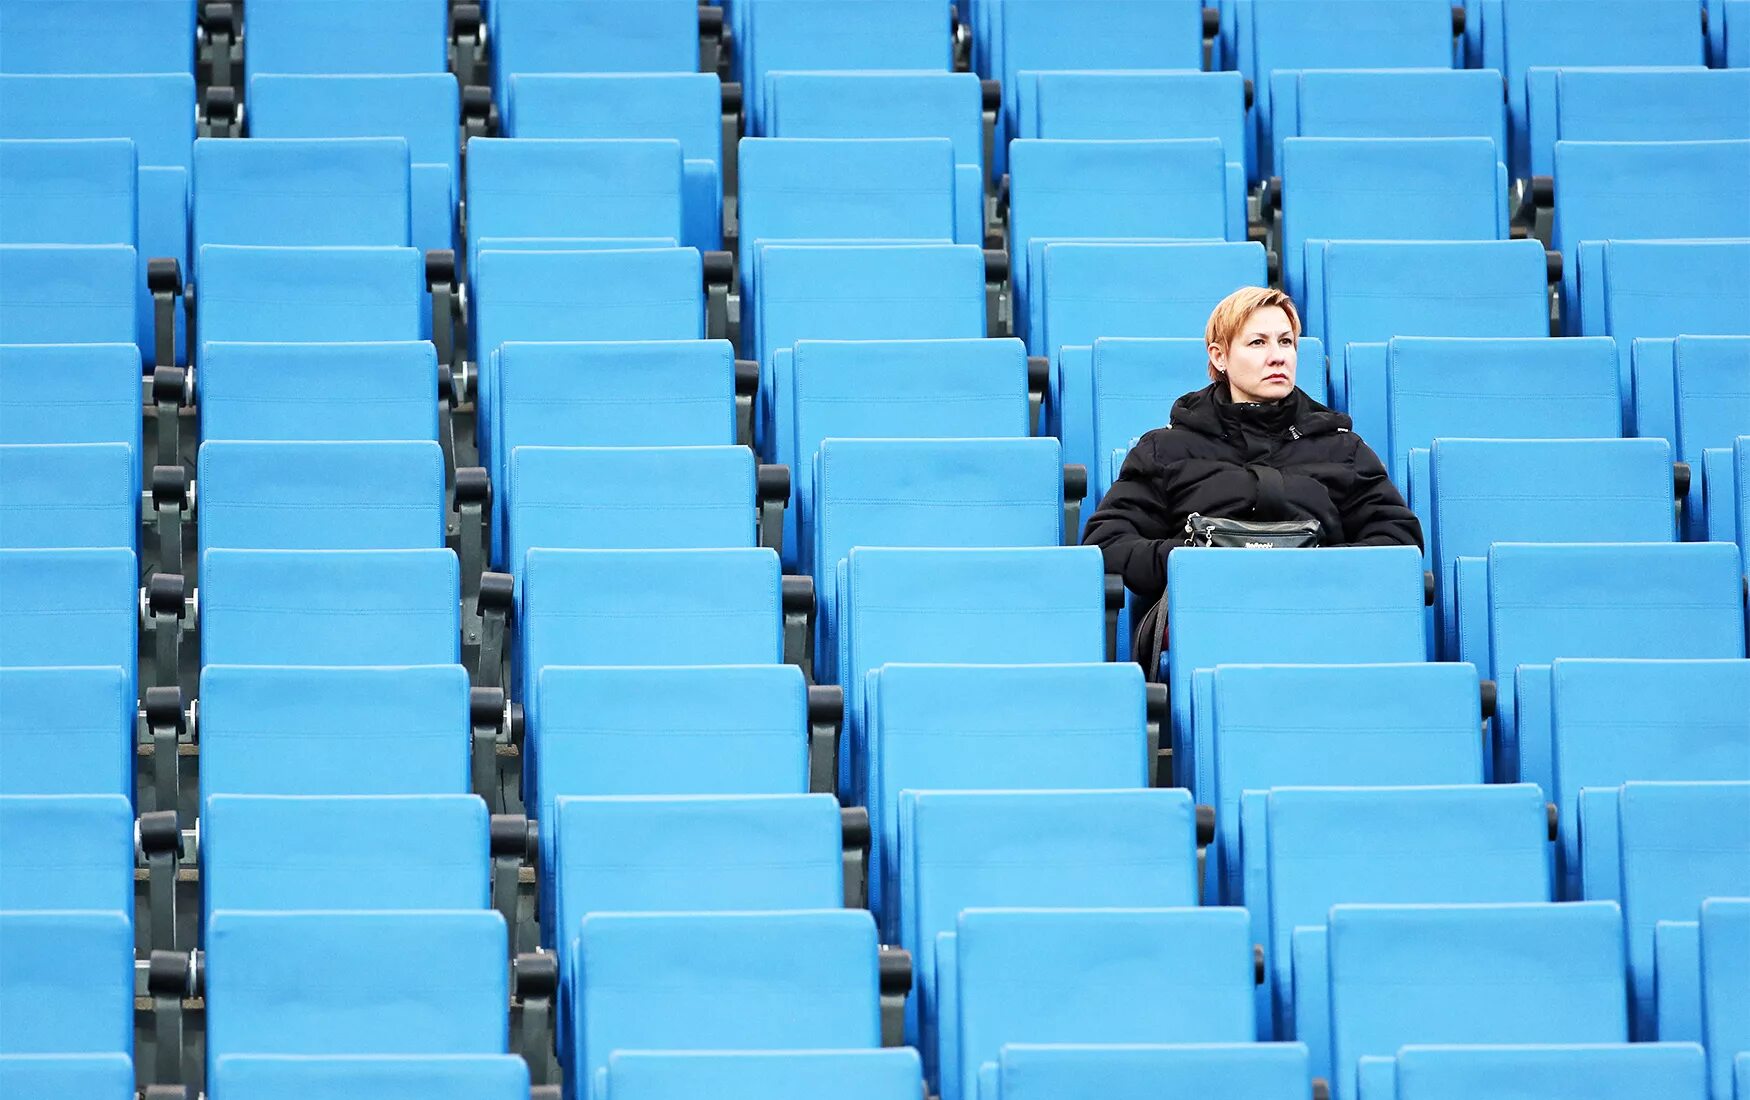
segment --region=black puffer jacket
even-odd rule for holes
[[[1184,543],[1186,519],[1193,513],[1222,518],[1272,520],[1316,519],[1322,524],[1322,545],[1422,545],[1422,529],[1372,450],[1352,431],[1350,418],[1316,403],[1299,389],[1274,404],[1234,404],[1223,381],[1180,398],[1172,408],[1169,426],[1146,433],[1126,457],[1120,475],[1087,523],[1084,543],[1101,547],[1108,572],[1121,573],[1128,588],[1145,601],[1158,600],[1165,588],[1165,552]],[[1249,464],[1273,466],[1282,476],[1286,507],[1283,515],[1257,513],[1258,479],[1244,468]]]

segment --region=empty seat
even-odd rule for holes
[[[1436,438],[1432,446],[1426,499],[1429,503],[1429,557],[1435,572],[1442,653],[1455,660],[1458,652],[1457,575],[1461,558],[1482,559],[1497,542],[1671,542],[1674,536],[1674,505],[1670,450],[1663,440],[1625,439],[1583,440],[1483,440]],[[1539,486],[1534,498],[1525,492],[1528,477]]]
[[[1219,1094],[1225,1090],[1257,1100],[1301,1100],[1309,1074],[1306,1046],[1296,1043],[1206,1043],[1112,1044],[1102,1043],[1088,1045],[1008,1043],[1000,1050],[994,1074],[998,1089],[990,1100],[1150,1100],[1159,1096],[1162,1083],[1169,1080],[1187,1096]]]
[[[1245,901],[1246,885],[1241,876],[1242,811],[1250,793],[1297,786],[1424,786],[1480,783],[1483,775],[1482,749],[1475,732],[1480,714],[1476,670],[1464,665],[1423,663],[1388,665],[1222,665],[1198,672],[1192,680],[1196,726],[1195,775],[1180,764],[1176,780],[1216,810],[1217,840],[1208,859],[1209,895],[1237,905]]]
[[[1483,1095],[1503,1095],[1509,1090],[1533,1089],[1552,1096],[1575,1091],[1598,1100],[1626,1100],[1655,1095],[1676,1100],[1703,1100],[1707,1095],[1705,1059],[1696,1045],[1642,1043],[1521,1046],[1406,1046],[1397,1052],[1394,1070],[1397,1100],[1454,1100]]]
[[[90,443],[82,444],[0,444],[0,547],[19,548],[124,547],[131,551],[137,549],[139,520],[139,455],[124,443]]]
[[[567,977],[575,994],[568,1074],[579,1080],[593,1080],[616,1050],[803,1050],[874,1049],[880,1045],[876,938],[873,920],[863,911],[835,909],[810,911],[674,914],[594,914],[584,918]]]
[[[1255,1038],[1251,1009],[1253,981],[1245,912],[1238,909],[1017,910],[975,908],[960,914],[954,937],[944,937],[943,949],[952,948],[959,1014],[944,1042],[953,1042],[957,1082],[942,1078],[943,1100],[977,1098],[980,1070],[1008,1044],[1019,1042],[1243,1042]]]
[[[445,521],[443,457],[435,441],[311,442],[269,442],[234,440],[203,442],[198,461],[200,553],[213,548],[277,550],[349,550],[437,548],[443,546]]]
[[[133,1054],[134,932],[127,914],[120,911],[7,911],[0,911],[0,971],[6,978],[0,989],[0,1054]]]
[[[438,436],[438,367],[434,345],[424,340],[319,344],[235,342],[206,342],[203,346],[198,410],[202,443],[224,440],[298,441],[436,440]]]
[[[460,795],[469,789],[469,681],[460,664],[413,667],[246,667],[209,664],[202,672],[200,697],[201,797],[215,795]]]
[[[7,344],[47,344],[136,342],[140,310],[136,289],[136,251],[126,245],[80,246],[0,245],[0,326]]]
[[[0,140],[0,192],[5,195],[8,212],[0,244],[137,245],[137,173],[134,143],[125,137],[62,140]]]
[[[1540,68],[1528,71],[1526,88],[1529,129],[1529,168],[1534,177],[1552,175],[1554,144],[1558,141],[1682,141],[1750,138],[1750,73],[1686,68],[1584,68]]]
[[[290,343],[413,341],[427,337],[421,259],[416,249],[396,247],[250,247],[209,245],[200,250],[201,273],[199,338],[203,345],[211,342]]]
[[[494,428],[506,453],[522,446],[644,447],[726,445],[736,441],[734,353],[727,341],[687,339],[576,343],[511,341],[499,346],[499,422]]]
[[[535,73],[632,72],[690,73],[699,70],[700,33],[696,0],[602,0],[581,6],[569,0],[521,0],[488,8],[493,57],[494,101],[505,118],[514,116],[512,76]]]
[[[0,911],[104,910],[132,914],[134,903],[134,815],[128,798],[118,793],[78,795],[0,795],[0,857],[8,871],[0,887]]]
[[[252,123],[255,75],[291,73],[320,74],[360,73],[381,74],[427,73],[448,75],[449,13],[443,0],[396,0],[329,10],[293,0],[265,0],[244,10],[243,31],[249,42],[244,54],[246,83],[250,87]]]
[[[98,549],[0,549],[0,668],[43,668],[67,666],[98,666],[122,669],[131,686],[135,676],[140,598],[135,554],[124,546]]]
[[[917,1052],[907,1049],[879,1050],[764,1052],[682,1052],[620,1051],[609,1057],[606,1081],[612,1100],[674,1100],[707,1093],[729,1100],[748,1100],[775,1095],[831,1095],[844,1100],[911,1100],[922,1092],[923,1082]]]
[[[569,139],[671,139],[680,142],[683,159],[683,224],[678,241],[701,250],[722,248],[722,205],[723,125],[721,85],[712,73],[572,74],[514,75],[507,135],[514,138]]]
[[[1602,249],[1622,247],[1622,241],[1750,237],[1750,204],[1739,202],[1745,177],[1750,176],[1750,140],[1682,142],[1560,142],[1555,152],[1553,247],[1563,254],[1561,314],[1564,331],[1571,335],[1616,332],[1619,327],[1596,294],[1598,280],[1582,273],[1598,272]],[[1743,256],[1741,249],[1707,257],[1705,261],[1720,265],[1730,255]],[[1642,330],[1629,335],[1678,335],[1673,330]],[[1650,193],[1662,196],[1659,203],[1640,202],[1633,196]],[[1651,0],[1650,8],[1675,7],[1669,0]]]
[[[131,670],[114,667],[0,668],[0,795],[60,795],[113,794],[131,798],[134,791],[134,731],[136,700]]]
[[[361,70],[375,75],[261,75],[249,81],[248,114],[251,137],[294,138],[401,137],[409,145],[412,243],[424,251],[456,248],[456,206],[460,191],[459,143],[460,99],[455,79],[442,69],[446,35],[439,34],[439,65],[425,69],[392,61],[380,36],[369,37],[374,61]],[[259,19],[301,19],[310,6],[291,0],[272,0],[249,13],[250,30]],[[336,34],[344,44],[352,32],[333,25],[319,41],[323,67],[302,72],[342,73],[343,59],[333,56]],[[288,65],[269,69],[256,64],[255,48],[245,58],[256,72],[287,74],[301,71]],[[386,13],[410,10],[409,0],[380,9]],[[447,19],[440,3],[434,8],[441,32]],[[413,0],[414,4],[431,8],[430,0]],[[260,45],[259,38],[251,37],[251,47]]]
[[[529,1091],[527,1061],[516,1056],[429,1054],[415,1058],[383,1055],[321,1056],[228,1055],[214,1065],[213,1092],[237,1100],[293,1100],[326,1091],[343,1095],[350,1091],[387,1100],[525,1100]]]
[[[1271,99],[1270,123],[1274,138],[1275,163],[1280,163],[1282,142],[1292,137],[1375,138],[1456,137],[1482,136],[1492,138],[1501,157],[1507,149],[1506,114],[1497,76],[1484,71],[1445,68],[1413,69],[1390,69],[1343,69],[1320,60],[1317,68],[1279,70],[1270,75]]]
[[[117,5],[104,0],[65,0],[47,4],[31,0],[9,0],[0,6],[0,33],[9,41],[3,68],[9,72],[64,73],[193,73],[195,68],[196,4],[191,0],[155,0],[149,3]]]
[[[1075,140],[1110,140],[1219,138],[1228,163],[1245,163],[1247,97],[1243,77],[1233,72],[1207,73],[1184,71],[1054,71],[1022,72],[1015,92],[1019,129],[1015,137]]]
[[[1724,40],[1720,44],[1726,66],[1733,69],[1750,68],[1750,35],[1745,32],[1745,28],[1750,25],[1750,4],[1742,0],[1725,0],[1715,8],[1720,14],[1720,32]],[[1739,1079],[1742,1083],[1750,1071],[1741,1066]]]
[[[1695,541],[1715,525],[1711,510],[1713,499],[1703,492],[1705,477],[1699,481],[1692,475],[1705,465],[1708,450],[1730,451],[1734,441],[1750,424],[1750,335],[1739,337],[1681,336],[1670,342],[1637,340],[1634,346],[1637,376],[1642,370],[1643,352],[1651,352],[1651,362],[1664,363],[1668,346],[1670,368],[1676,383],[1675,456],[1691,466],[1690,492],[1685,503],[1686,536]],[[1731,529],[1732,496],[1728,490],[1718,501],[1726,522],[1716,525]],[[1647,371],[1647,378],[1656,379],[1664,372]]]
[[[1733,1087],[1734,1060],[1741,1064],[1744,1060],[1741,1052],[1750,1049],[1750,984],[1744,977],[1750,970],[1750,898],[1710,899],[1701,906],[1700,931],[1704,1034],[1709,1057],[1709,1072],[1715,1098],[1727,1096]],[[1736,1072],[1741,1081],[1744,1072],[1740,1067]]]
[[[1744,656],[1745,631],[1741,573],[1730,545],[1645,543],[1550,545],[1496,543],[1485,561],[1461,562],[1457,576],[1460,623],[1460,658],[1474,663],[1499,685],[1494,741],[1496,778],[1550,784],[1549,662],[1561,657],[1736,658]]]
[[[202,558],[200,596],[202,664],[373,666],[460,663],[459,567],[455,554],[445,549],[359,550],[272,550],[219,548],[207,552]]]
[[[1357,1062],[1367,1055],[1392,1055],[1405,1043],[1622,1043],[1627,1037],[1621,920],[1617,907],[1609,902],[1568,905],[1530,904],[1427,906],[1338,905],[1330,914],[1329,957],[1333,1027],[1333,1096],[1356,1100]]]
[[[1287,138],[1283,144],[1281,245],[1284,289],[1306,300],[1308,316],[1320,317],[1323,307],[1310,287],[1322,242],[1342,240],[1494,241],[1508,238],[1505,178],[1495,143],[1485,138],[1350,139],[1346,138]],[[1377,187],[1381,178],[1394,180],[1389,196],[1382,196]]]
[[[1531,785],[1474,785],[1445,787],[1275,789],[1261,794],[1244,811],[1246,902],[1256,937],[1264,941],[1272,975],[1277,1034],[1291,1034],[1310,1045],[1314,1076],[1329,1076],[1330,1000],[1326,969],[1327,916],[1333,905],[1546,902],[1552,900],[1548,855],[1548,823],[1542,791]]]
[[[254,912],[219,910],[206,928],[205,990],[211,1016],[207,1031],[207,1072],[230,1054],[404,1054],[505,1054],[509,1003],[506,930],[502,918],[492,911]]]
[[[0,344],[0,444],[54,444],[121,443],[137,457],[141,454],[141,358],[133,344],[105,344],[24,345]]]
[[[131,1058],[125,1053],[108,1054],[62,1055],[0,1054],[0,1087],[9,1095],[66,1097],[81,1100],[125,1100],[134,1095],[134,1070]]]
[[[198,139],[194,146],[192,228],[198,279],[205,277],[201,246],[217,244],[265,246],[407,246],[411,244],[410,146],[401,138],[365,137],[336,139]]]

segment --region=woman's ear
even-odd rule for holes
[[[1221,345],[1211,343],[1208,347],[1209,361],[1217,373],[1226,375],[1226,349]]]

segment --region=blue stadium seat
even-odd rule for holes
[[[1395,1100],[1465,1100],[1469,1097],[1507,1095],[1513,1090],[1535,1089],[1530,1095],[1583,1095],[1600,1100],[1632,1100],[1654,1095],[1675,1100],[1705,1100],[1707,1094],[1705,1060],[1698,1045],[1653,1043],[1508,1046],[1432,1046],[1411,1044],[1399,1049],[1395,1059]]]
[[[1701,983],[1700,929],[1698,920],[1659,922],[1655,927],[1655,995],[1656,1030],[1660,1041],[1701,1043],[1704,1037]]]
[[[215,794],[205,800],[200,821],[203,923],[210,927],[216,912],[319,910],[449,910],[486,909],[489,899],[488,817],[484,801],[472,795],[303,797]]]
[[[378,54],[383,38],[371,38],[372,55],[382,63],[365,71],[376,75],[266,75],[250,78],[247,116],[252,138],[334,138],[396,136],[407,141],[410,159],[412,242],[423,251],[456,248],[456,207],[460,192],[459,142],[460,101],[455,79],[443,70],[443,46],[440,38],[438,71],[408,70],[397,75],[387,56]],[[270,13],[276,21],[309,8],[293,0],[272,0],[249,13],[251,24]],[[332,27],[320,41],[325,61],[333,53],[334,35],[348,33]],[[289,74],[295,70],[281,67],[263,72]],[[440,28],[447,18],[437,4]],[[338,73],[337,67],[309,71]],[[253,69],[255,50],[247,55]]]
[[[1704,1030],[1714,1097],[1724,1097],[1732,1090],[1733,1061],[1743,1062],[1742,1052],[1750,1049],[1750,985],[1743,976],[1750,971],[1750,898],[1715,899],[1702,903],[1700,919],[1700,935]],[[1743,1079],[1741,1067],[1736,1074]]]
[[[767,75],[767,131],[774,137],[815,138],[896,138],[947,137],[954,143],[955,201],[954,241],[983,247],[985,235],[985,166],[981,87],[978,78],[970,73],[924,72],[775,72]]]
[[[128,1100],[135,1095],[134,1083],[135,1077],[131,1058],[125,1054],[60,1055],[0,1054],[0,1087],[7,1095],[60,1097],[66,1100]]]
[[[134,814],[128,798],[118,793],[71,795],[0,795],[0,856],[8,871],[0,887],[0,911],[102,910],[131,915],[134,908]]]
[[[367,1095],[385,1100],[526,1100],[529,1089],[528,1062],[516,1056],[429,1054],[415,1058],[383,1055],[319,1056],[228,1055],[214,1065],[213,1094],[233,1100],[292,1100],[326,1093]]]
[[[202,442],[225,440],[341,441],[394,440],[438,440],[438,367],[435,349],[428,340],[328,343],[203,342],[198,411]],[[308,408],[312,395],[320,395],[319,409]]]
[[[469,790],[469,682],[460,665],[400,667],[247,667],[209,664],[202,672],[200,698],[201,800],[214,795],[455,795]]]
[[[950,952],[959,1011],[951,1032],[944,1036],[944,1062],[952,1048],[957,1081],[943,1072],[942,1100],[977,1100],[981,1067],[999,1058],[1004,1045],[1017,1042],[1154,1042],[1169,1038],[1194,1043],[1250,1041],[1255,1038],[1251,1009],[1253,981],[1245,912],[1238,909],[1116,909],[1027,910],[977,908],[961,913],[954,936],[945,938],[939,951]]]
[[[1678,460],[1689,463],[1692,475],[1685,513],[1687,538],[1699,541],[1711,525],[1710,498],[1702,494],[1703,479],[1694,476],[1704,464],[1706,451],[1730,448],[1750,423],[1750,335],[1735,337],[1682,336],[1670,341],[1636,340],[1634,346],[1638,397],[1643,357],[1648,359],[1647,379],[1662,379],[1666,347],[1675,389],[1675,453]],[[1733,499],[1728,491],[1719,501],[1729,522]]]
[[[0,139],[0,189],[6,197],[8,214],[0,238],[2,244],[33,244],[138,245],[137,206],[138,181],[134,143],[128,138],[88,138],[61,140]]]
[[[907,1039],[920,1045],[929,1074],[951,1093],[959,1079],[952,1036],[958,1013],[954,981],[937,961],[943,934],[953,932],[959,915],[968,908],[1002,906],[1191,906],[1197,902],[1195,812],[1185,791],[1131,789],[1099,791],[903,791],[897,807],[900,874],[897,893],[885,903],[890,936],[914,954],[914,994],[907,1003]]]
[[[1244,825],[1246,900],[1255,939],[1263,941],[1272,977],[1276,1034],[1291,1034],[1311,1048],[1313,1076],[1330,1077],[1331,1006],[1326,960],[1331,907],[1342,904],[1465,904],[1551,901],[1547,817],[1542,792],[1532,785],[1374,788],[1281,788],[1247,795]]]
[[[1228,163],[1220,140],[1212,137],[1200,139],[1102,142],[1087,141],[1023,140],[1011,147],[1009,234],[1015,327],[1036,355],[1046,352],[1035,333],[1038,305],[1032,297],[1032,272],[1042,265],[1042,251],[1048,242],[1065,239],[1134,237],[1226,241],[1244,241],[1246,221],[1242,174]]]
[[[512,79],[512,109],[505,131],[509,137],[551,139],[671,139],[680,142],[683,159],[683,224],[678,242],[702,250],[722,248],[722,167],[724,163],[721,85],[712,73],[540,74],[516,76]]]
[[[118,667],[0,668],[0,751],[5,763],[0,769],[0,795],[60,795],[115,794],[132,799],[134,790],[136,699],[132,671]]]
[[[402,138],[367,137],[338,139],[197,139],[194,147],[192,229],[197,282],[204,277],[203,246],[217,244],[290,247],[335,246],[408,247],[411,243],[411,177],[409,144]]]
[[[835,576],[835,601],[840,619],[836,653],[818,655],[817,663],[837,673],[820,679],[843,686],[846,721],[840,756],[840,785],[866,774],[864,734],[866,674],[891,662],[940,663],[1074,663],[1104,660],[1102,611],[1104,574],[1093,547],[1059,547],[944,550],[860,547],[850,552]]]
[[[1285,139],[1281,172],[1281,251],[1284,289],[1307,302],[1307,315],[1319,318],[1324,312],[1313,283],[1326,242],[1341,240],[1494,241],[1508,238],[1505,174],[1493,141],[1483,138],[1356,139],[1308,137]],[[1390,193],[1380,194],[1380,180],[1392,180]],[[1312,333],[1328,339],[1328,334],[1315,324]]]
[[[1497,542],[1671,542],[1675,536],[1671,451],[1663,440],[1621,439],[1569,440],[1482,440],[1437,437],[1432,444],[1427,490],[1429,559],[1436,579],[1441,651],[1450,660],[1458,657],[1457,578],[1461,558],[1482,559]],[[1534,497],[1526,492],[1528,479],[1539,487]]]
[[[1357,1068],[1366,1056],[1391,1056],[1406,1043],[1621,1043],[1628,1040],[1621,914],[1611,903],[1535,904],[1403,906],[1339,905],[1331,910],[1328,957],[1333,1025],[1333,1096],[1340,1100],[1357,1100]]]
[[[1560,142],[1555,150],[1554,211],[1551,246],[1563,254],[1562,323],[1567,335],[1616,334],[1621,327],[1599,294],[1611,280],[1593,273],[1616,267],[1601,255],[1603,250],[1621,248],[1626,241],[1750,237],[1750,206],[1737,201],[1743,180],[1750,171],[1750,140],[1687,142]],[[1697,259],[1666,259],[1654,287],[1669,295],[1669,273]],[[1678,335],[1677,331],[1642,329],[1621,335]],[[1661,195],[1658,203],[1639,202],[1629,193]],[[1716,265],[1743,248],[1706,258]],[[1650,0],[1649,7],[1672,7],[1670,0]],[[1733,282],[1727,286],[1735,297],[1742,289]],[[1702,257],[1696,250],[1685,250],[1684,257]],[[1643,257],[1643,263],[1659,263],[1654,257]]]
[[[220,548],[204,554],[200,572],[201,664],[378,666],[458,663],[460,646],[459,565],[453,552],[443,549],[361,550],[272,550]]]
[[[7,344],[44,344],[137,342],[140,311],[137,292],[136,251],[124,245],[80,246],[0,245],[0,326]]]
[[[135,555],[121,546],[98,549],[0,549],[0,668],[35,668],[95,666],[121,668],[131,686],[135,677],[140,602]]]
[[[1500,686],[1494,729],[1494,777],[1550,785],[1549,662],[1562,657],[1665,658],[1736,658],[1744,656],[1744,615],[1736,554],[1729,545],[1648,543],[1549,545],[1496,543],[1485,560],[1460,561],[1457,582],[1460,658],[1474,663]]]
[[[1176,780],[1216,810],[1217,838],[1207,862],[1207,895],[1235,905],[1245,900],[1245,882],[1241,875],[1242,811],[1248,792],[1298,786],[1425,786],[1481,783],[1483,775],[1482,749],[1476,731],[1479,715],[1479,687],[1475,670],[1467,665],[1422,663],[1384,665],[1223,665],[1197,673],[1192,680],[1197,743],[1195,775],[1181,768]],[[1339,716],[1345,751],[1332,751],[1326,715]]]
[[[1244,163],[1247,100],[1243,77],[1234,72],[1206,73],[1186,71],[1045,71],[1020,72],[1016,95],[1018,130],[1014,137],[1077,140],[1125,140],[1219,138],[1227,162]]]
[[[233,1054],[347,1055],[352,1054],[506,1054],[509,998],[506,931],[502,918],[492,911],[258,912],[219,910],[206,928],[205,989],[210,1014],[206,1040],[208,1075],[221,1059]]]
[[[568,976],[576,995],[569,1076],[580,1081],[593,1080],[616,1050],[811,1050],[874,1049],[880,1045],[876,935],[872,919],[862,911],[835,909],[808,911],[676,914],[595,914],[583,919]]]
[[[1466,31],[1467,42],[1473,44],[1472,63],[1504,74],[1513,147],[1509,164],[1515,179],[1524,179],[1533,173],[1528,112],[1529,88],[1539,80],[1531,75],[1532,68],[1635,66],[1700,66],[1703,62],[1703,35],[1694,7],[1680,0],[1607,0],[1606,4],[1546,3],[1541,0],[1470,0]]]
[[[1175,773],[1182,778],[1202,767],[1192,749],[1192,674],[1198,669],[1243,662],[1294,663],[1379,663],[1424,661],[1428,656],[1423,621],[1423,585],[1420,555],[1411,547],[1331,548],[1308,556],[1275,552],[1183,549],[1168,555],[1166,609],[1172,644],[1163,659],[1163,678],[1169,682],[1173,711],[1172,742]]]
[[[1538,68],[1528,71],[1526,91],[1529,116],[1530,170],[1533,176],[1552,176],[1554,143],[1560,141],[1676,141],[1750,139],[1750,73],[1674,67],[1588,68]]]
[[[924,1090],[918,1053],[907,1049],[804,1052],[678,1052],[622,1051],[609,1056],[606,1095],[614,1100],[678,1100],[707,1093],[725,1100],[754,1100],[775,1095],[831,1095],[842,1100],[912,1100]]]
[[[448,74],[449,12],[445,0],[393,0],[329,9],[294,0],[266,0],[243,9],[243,31],[248,43],[244,56],[245,82],[250,88],[250,113],[254,118],[254,76],[261,74]]]
[[[492,3],[488,13],[493,55],[494,101],[504,118],[515,116],[513,76],[537,73],[605,72],[610,73],[690,73],[698,70],[700,59],[699,25],[696,0],[602,0],[581,6],[570,0],[517,0],[504,4]]]
[[[898,802],[906,790],[1124,789],[1152,786],[1157,733],[1139,670],[1130,664],[938,665],[888,664],[869,673],[867,702],[871,844],[870,904],[890,938],[897,933],[897,909],[883,906],[896,890],[900,875]]]
[[[1581,861],[1580,807],[1583,800],[1601,799],[1593,820],[1602,820],[1615,808],[1615,789],[1629,781],[1750,781],[1750,662],[1739,660],[1559,660],[1552,663],[1551,708],[1553,750],[1550,797],[1558,804],[1561,842],[1559,854],[1567,897],[1579,894]]]
[[[808,547],[800,545],[795,532],[814,529],[816,509],[814,470],[821,444],[826,439],[885,438],[1025,438],[1028,434],[1028,377],[1025,350],[1019,341],[999,339],[950,340],[803,340],[776,353],[777,371],[791,397],[775,410],[779,433],[775,455],[792,470],[790,508],[786,515],[785,562],[808,561]]]
[[[981,1078],[980,1100],[1161,1100],[1163,1085],[1173,1090],[1163,1095],[1173,1099],[1222,1094],[1222,1090],[1253,1100],[1301,1100],[1309,1077],[1307,1047],[1297,1043],[1170,1043],[1157,1044],[1005,1044],[996,1062],[996,1093],[983,1092],[986,1080]]]
[[[0,6],[0,32],[9,42],[2,68],[8,72],[101,74],[169,73],[194,74],[196,47],[196,5],[194,0],[154,0],[148,3],[118,5],[105,0],[60,0],[51,4],[34,0],[8,0]]]
[[[47,911],[0,911],[0,970],[7,978],[0,990],[0,1054],[133,1054],[134,931],[126,913],[119,911]]]
[[[1291,90],[1301,70],[1324,69],[1451,68],[1454,56],[1451,6],[1434,0],[1414,0],[1408,4],[1394,0],[1348,0],[1341,7],[1276,0],[1246,0],[1244,25],[1237,43],[1240,71],[1256,83],[1256,152],[1254,179],[1284,174],[1284,161],[1274,155],[1283,149],[1273,123],[1278,89]],[[1407,132],[1359,134],[1353,136],[1379,138],[1444,136],[1426,129]],[[1496,145],[1496,160],[1502,160],[1505,151]]]
[[[1584,866],[1581,880],[1586,899],[1618,901],[1624,911],[1630,981],[1631,1022],[1637,1039],[1655,1038],[1655,926],[1663,922],[1691,920],[1705,898],[1750,896],[1750,779],[1736,782],[1628,782],[1615,789],[1592,789],[1582,793],[1579,810]]]
[[[136,456],[141,455],[141,356],[134,344],[105,344],[24,345],[0,344],[0,444],[122,443]]]
[[[200,249],[199,342],[291,343],[413,341],[427,338],[425,289],[419,252],[407,247],[250,247],[209,245]]]
[[[1307,243],[1307,329],[1330,349],[1330,388],[1335,402],[1349,412],[1365,439],[1379,438],[1386,427],[1388,358],[1384,344],[1397,336],[1531,338],[1549,335],[1547,263],[1540,244],[1530,241],[1443,242],[1343,241]],[[1431,302],[1425,294],[1431,280],[1439,281],[1447,291]]]
[[[1341,69],[1321,61],[1318,68],[1280,70],[1271,74],[1271,126],[1274,136],[1274,163],[1281,163],[1283,140],[1293,137],[1378,138],[1453,137],[1491,137],[1501,157],[1507,148],[1505,109],[1497,74],[1482,71],[1445,68],[1391,69]]]
[[[1736,69],[1750,68],[1750,33],[1745,32],[1750,26],[1750,3],[1745,0],[1725,0],[1715,8],[1720,14],[1719,22],[1723,40],[1720,44],[1723,54],[1725,67]],[[1740,1068],[1740,1081],[1746,1080],[1746,1071]]]
[[[736,441],[734,354],[727,341],[687,340],[575,343],[509,342],[499,346],[499,423],[493,428],[504,451],[523,446],[583,446],[610,447],[727,445]]]
[[[82,444],[9,444],[0,446],[0,548],[124,547],[137,553],[140,521],[140,466],[138,452],[121,443],[90,443]]]
[[[439,548],[444,544],[445,517],[443,457],[435,441],[307,442],[271,442],[238,440],[204,442],[200,448],[197,473],[199,489],[199,553],[215,548],[275,550],[375,550]]]

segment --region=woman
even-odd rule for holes
[[[1145,604],[1158,600],[1165,589],[1167,552],[1187,543],[1187,522],[1193,516],[1262,521],[1317,520],[1316,545],[1421,545],[1422,530],[1375,454],[1351,429],[1350,418],[1316,403],[1295,385],[1300,322],[1292,301],[1283,291],[1244,287],[1218,303],[1205,328],[1211,384],[1176,401],[1167,426],[1145,434],[1126,458],[1119,477],[1088,521],[1084,542],[1102,549],[1108,572],[1116,572]]]

